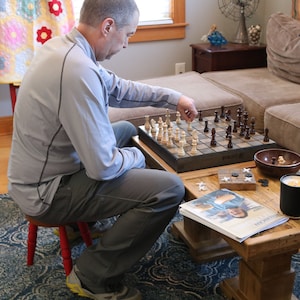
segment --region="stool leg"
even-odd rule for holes
[[[87,247],[90,247],[88,246],[92,245],[92,240],[88,224],[85,222],[77,222],[77,224],[79,228],[81,235]]]
[[[71,273],[73,265],[71,257],[71,253],[68,240],[67,233],[65,227],[66,226],[59,226],[60,242],[61,250],[61,254],[63,259],[63,263],[66,275],[67,276]]]
[[[28,231],[27,250],[27,264],[28,266],[33,265],[34,257],[36,246],[37,234],[38,226],[33,224],[30,222],[29,221]]]

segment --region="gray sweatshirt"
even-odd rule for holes
[[[8,167],[9,193],[25,214],[36,216],[43,214],[49,207],[63,175],[72,174],[85,167],[87,176],[96,180],[108,180],[118,177],[133,168],[143,168],[145,164],[144,156],[136,147],[118,148],[108,115],[108,106],[119,107],[157,106],[175,109],[181,94],[169,89],[164,89],[122,79],[99,65],[90,46],[84,37],[74,28],[67,36],[53,38],[45,43],[33,60],[22,82],[18,95],[14,116],[14,124],[11,153]]]

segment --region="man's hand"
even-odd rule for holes
[[[179,100],[179,101],[177,105],[177,111],[179,111],[181,115],[182,118],[188,122],[189,122],[193,121],[196,116],[197,116],[198,112],[197,110],[193,99],[186,96],[182,95]]]

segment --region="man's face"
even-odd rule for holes
[[[106,59],[110,59],[113,55],[117,54],[122,49],[127,47],[128,45],[129,38],[135,34],[138,23],[139,17],[139,15],[137,11],[133,16],[130,24],[119,29],[118,30],[115,23],[113,23],[109,29],[109,33],[107,35],[104,47],[103,48],[103,43],[101,48],[101,54],[96,56],[98,61],[102,61]]]
[[[232,216],[236,218],[241,218],[245,217],[246,213],[245,212],[242,208],[238,207],[234,208],[231,208],[227,209],[228,213]]]

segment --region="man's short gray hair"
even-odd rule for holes
[[[137,6],[134,0],[84,0],[80,13],[80,17],[79,22],[95,27],[106,18],[112,18],[116,23],[117,28],[121,28],[125,26],[130,24],[131,19],[135,12],[139,11]]]

